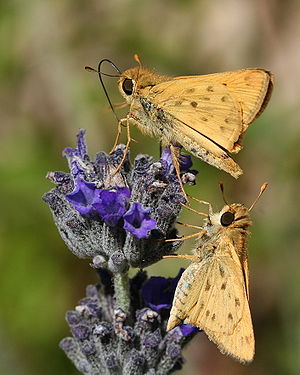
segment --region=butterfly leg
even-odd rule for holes
[[[113,176],[117,173],[118,173],[126,158],[128,152],[129,146],[130,143],[132,139],[130,135],[129,117],[128,116],[124,119],[121,119],[119,122],[120,126],[122,126],[122,123],[126,121],[127,140],[125,147],[123,151],[123,155],[121,160],[115,171],[113,172]]]
[[[119,120],[118,124],[117,133],[114,144],[110,152],[108,153],[111,154],[112,154],[112,153],[115,149],[119,142],[120,137],[122,132],[122,125],[123,127],[122,122],[127,119],[123,119]]]
[[[188,224],[177,221],[176,223],[183,226],[191,228],[199,229],[203,229],[202,227],[190,224]]]
[[[207,214],[203,212],[198,211],[189,206],[185,204],[181,203],[182,206],[193,212],[198,214],[199,215],[205,216],[208,217],[208,214]]]
[[[199,199],[192,196],[188,194],[188,197],[199,203],[205,204],[209,206],[209,214],[212,215],[213,213],[212,207],[210,203],[206,201],[202,200]]]
[[[202,235],[206,233],[206,231],[204,230],[201,231],[187,236],[185,236],[180,238],[172,239],[167,239],[163,241],[165,242],[182,241],[184,241],[188,239]]]
[[[179,258],[188,259],[194,261],[198,261],[199,259],[199,257],[194,255],[185,255],[177,254],[175,255],[169,255],[163,256],[163,259],[170,258]]]
[[[170,149],[172,160],[180,186],[183,194],[186,200],[187,201],[188,201],[187,196],[187,194],[185,193],[183,185],[180,174],[180,165],[179,161],[180,153],[180,148],[177,147],[171,144],[169,145]]]

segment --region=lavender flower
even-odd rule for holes
[[[135,159],[133,167],[131,167],[127,156],[119,171],[115,172],[122,159],[125,145],[120,145],[109,155],[102,152],[98,153],[94,162],[88,155],[83,130],[78,135],[77,147],[65,149],[64,154],[67,158],[71,173],[57,172],[49,172],[47,176],[51,181],[55,183],[56,187],[44,195],[43,199],[50,207],[56,224],[61,236],[71,251],[76,255],[83,258],[89,257],[93,259],[93,266],[98,267],[105,266],[114,272],[122,272],[130,266],[142,268],[155,262],[165,255],[175,252],[180,245],[180,241],[166,242],[162,240],[177,237],[177,229],[173,226],[181,209],[181,204],[185,200],[175,172],[170,172],[170,161],[168,149],[164,152],[160,162],[153,162],[151,157],[147,155],[138,155]]]
[[[86,297],[81,300],[74,311],[70,311],[65,315],[73,337],[64,338],[59,345],[81,373],[88,375],[95,374],[133,374],[158,374],[162,375],[169,374],[182,367],[183,360],[181,354],[181,350],[191,339],[196,332],[188,327],[183,329],[178,327],[169,332],[165,331],[167,316],[146,307],[144,301],[140,296],[143,283],[152,285],[152,292],[156,293],[157,289],[153,282],[153,278],[147,281],[146,272],[138,273],[130,282],[132,305],[136,307],[128,315],[116,306],[113,297],[114,290],[110,288],[113,276],[109,271],[98,270],[101,283],[95,286],[91,285],[87,287]],[[173,280],[165,279],[169,283],[175,286],[179,276]]]
[[[86,297],[81,300],[75,310],[67,313],[66,318],[73,336],[62,340],[60,346],[82,374],[90,375],[115,374],[134,375],[138,374],[155,375],[167,375],[182,367],[181,349],[194,335],[196,328],[184,324],[166,333],[167,321],[176,286],[182,271],[174,279],[156,278],[147,279],[147,272],[140,272],[131,280],[127,279],[129,266],[143,268],[161,259],[163,255],[174,253],[181,244],[177,239],[177,229],[173,227],[185,199],[174,168],[169,148],[165,149],[160,160],[155,163],[149,155],[138,155],[131,167],[128,154],[119,169],[125,146],[119,144],[111,154],[98,153],[95,160],[89,159],[83,130],[77,135],[77,147],[64,149],[64,154],[68,161],[70,172],[49,172],[47,176],[57,186],[42,197],[49,206],[59,233],[69,248],[77,257],[92,258],[92,266],[96,269],[100,279],[100,285],[88,287]],[[195,182],[195,174],[190,169],[192,165],[189,156],[184,156],[181,160],[181,175],[182,181],[190,184]],[[176,240],[169,242],[164,241],[171,238]]]

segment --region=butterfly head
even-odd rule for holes
[[[211,224],[220,226],[223,228],[240,228],[247,229],[251,225],[251,221],[249,213],[249,209],[243,205],[234,203],[235,204],[225,205],[221,211],[212,215],[210,218]]]
[[[142,91],[146,89],[150,89],[163,81],[167,80],[167,77],[162,76],[157,74],[151,70],[140,65],[133,68],[127,70],[122,73],[120,78],[118,82],[118,87],[121,94],[126,100],[130,104],[135,96],[143,95]]]
[[[220,183],[220,187],[222,192],[223,198],[225,205],[221,211],[213,214],[211,207],[210,209],[210,213],[207,219],[207,225],[225,228],[238,228],[247,229],[252,223],[250,217],[250,212],[260,197],[267,187],[267,183],[263,184],[258,195],[252,204],[249,208],[241,204],[234,203],[230,204],[227,203],[224,194],[224,188],[223,183]]]

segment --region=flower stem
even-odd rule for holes
[[[115,290],[116,306],[117,308],[121,308],[125,313],[129,313],[130,305],[129,283],[129,279],[127,271],[126,273],[116,273],[114,276],[114,286]]]

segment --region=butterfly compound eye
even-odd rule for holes
[[[122,88],[126,95],[132,95],[133,91],[133,80],[131,79],[126,78],[123,82],[122,84]]]
[[[223,227],[224,226],[229,226],[234,220],[234,214],[231,212],[224,212],[226,213],[222,214],[220,221]]]

